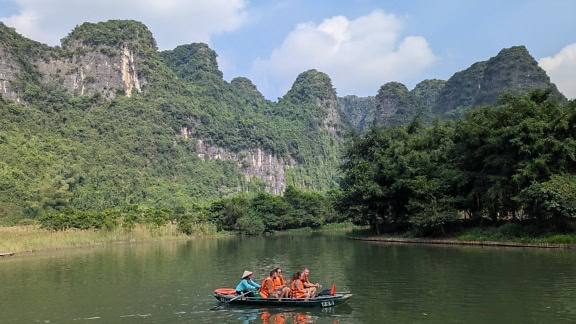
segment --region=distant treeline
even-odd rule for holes
[[[342,212],[361,224],[370,224],[376,231],[385,230],[413,231],[419,235],[441,234],[463,223],[480,224],[485,223],[496,224],[519,222],[557,226],[562,230],[566,220],[576,216],[576,103],[573,101],[565,105],[550,100],[548,92],[536,91],[524,96],[504,96],[501,100],[502,105],[497,107],[489,106],[476,109],[454,122],[435,121],[432,125],[424,126],[417,117],[410,125],[387,128],[375,128],[350,142],[343,165],[342,198],[338,203]]]
[[[137,224],[147,224],[151,226],[162,226],[171,223],[177,224],[181,232],[188,234],[202,234],[213,233],[217,231],[232,231],[244,234],[259,234],[270,231],[306,227],[317,228],[324,224],[345,221],[334,208],[337,194],[334,190],[325,194],[299,191],[290,185],[283,196],[278,196],[266,193],[250,194],[239,194],[235,196],[214,201],[208,206],[199,206],[187,210],[183,208],[169,209],[142,208],[136,205],[130,205],[126,208],[120,209],[109,209],[102,211],[84,211],[68,207],[45,214],[38,219],[43,228],[55,230],[63,230],[73,228],[85,230],[92,229],[114,229],[120,227],[130,231]]]

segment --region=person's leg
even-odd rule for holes
[[[315,296],[316,292],[316,288],[314,287],[310,287],[308,290],[309,293],[311,297]]]

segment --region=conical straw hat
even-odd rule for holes
[[[246,277],[251,275],[254,273],[246,270],[245,270],[242,276],[242,279],[246,278]]]

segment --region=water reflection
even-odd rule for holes
[[[280,324],[297,324],[320,323],[330,323],[335,324],[339,323],[337,316],[334,311],[334,308],[327,308],[320,310],[301,311],[277,309],[268,309],[264,308],[260,309],[243,310],[238,318],[241,322],[245,323]]]

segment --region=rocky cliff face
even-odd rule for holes
[[[255,178],[262,180],[266,184],[265,191],[271,193],[276,194],[280,194],[284,192],[286,188],[286,179],[285,170],[296,165],[295,161],[281,158],[273,154],[265,152],[261,149],[233,151],[213,145],[206,145],[204,140],[200,139],[196,139],[196,153],[203,161],[215,160],[234,161],[237,171],[243,174],[246,183],[250,183]],[[193,133],[187,128],[182,128],[179,135],[187,139],[192,139]],[[237,191],[243,190],[240,183]]]
[[[143,60],[139,54],[143,49],[143,45],[134,46],[134,42],[138,41],[139,35],[128,27],[124,29],[125,35],[114,42],[99,40],[103,33],[113,33],[118,28],[135,25],[139,32],[151,36],[145,26],[135,22],[117,21],[112,21],[104,23],[92,24],[87,23],[79,26],[62,41],[62,48],[50,48],[44,45],[25,39],[6,26],[1,25],[0,54],[0,92],[7,98],[20,102],[18,92],[13,85],[23,79],[29,82],[57,84],[73,95],[78,96],[100,94],[107,98],[112,98],[118,95],[130,96],[135,92],[140,92],[148,85],[148,81],[139,74],[139,66]],[[44,51],[41,56],[36,54],[40,49]],[[155,50],[155,46],[150,50]]]
[[[69,58],[56,59],[48,61],[38,61],[34,63],[42,75],[41,82],[48,83],[56,83],[61,85],[70,93],[77,96],[100,94],[107,98],[112,98],[118,95],[131,96],[133,92],[140,92],[147,84],[147,80],[138,76],[138,64],[139,58],[134,51],[126,47],[119,48],[102,47],[100,52],[91,51],[80,54],[74,54]],[[79,47],[74,51],[81,51],[84,47]]]
[[[21,100],[16,90],[12,85],[13,81],[16,80],[22,69],[20,65],[11,54],[7,48],[4,44],[0,43],[0,93],[7,99],[15,101],[21,104]]]

